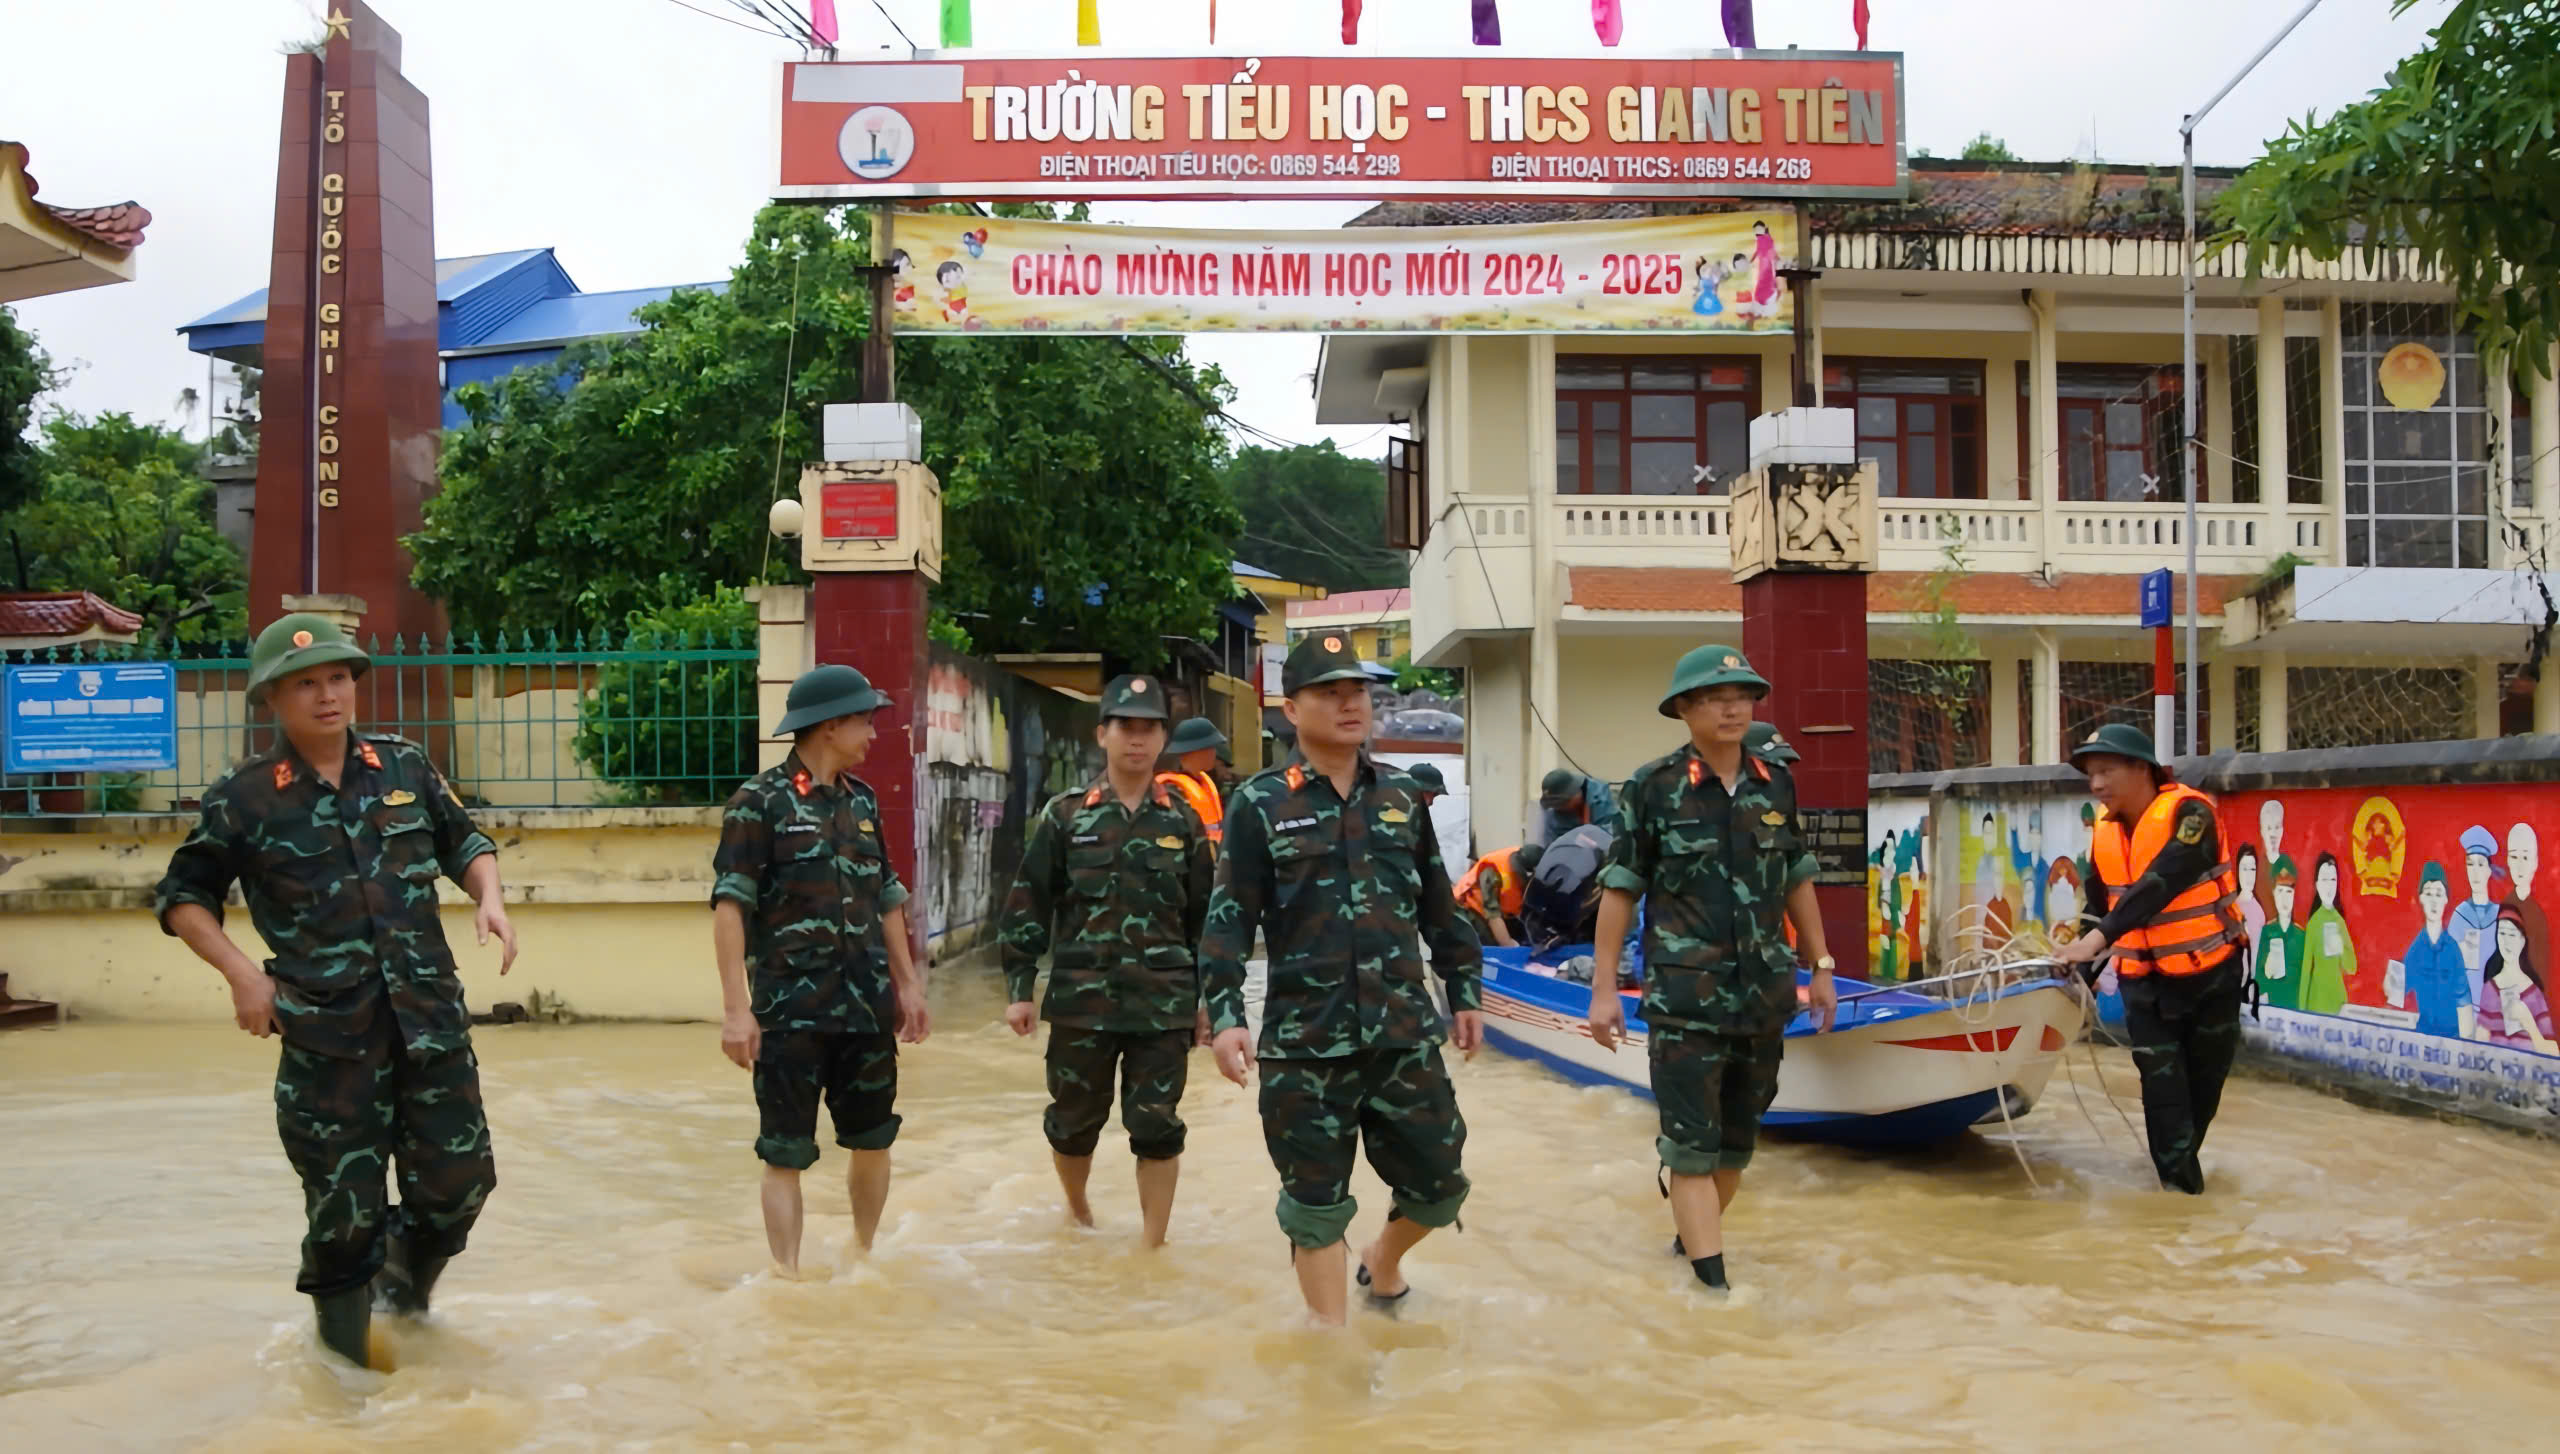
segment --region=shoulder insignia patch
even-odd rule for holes
[[[1084,806],[1088,808],[1098,806],[1102,801],[1105,792],[1099,784],[1087,791],[1084,800]]]
[[[812,778],[805,769],[795,772],[791,780],[795,792],[802,797],[808,796],[812,789]]]
[[[1691,787],[1700,786],[1703,781],[1703,760],[1693,755],[1687,759],[1686,768],[1687,781]]]
[[[2205,814],[2197,813],[2182,814],[2175,830],[2175,836],[2179,842],[2190,845],[2200,843],[2204,835],[2206,824]]]
[[[380,757],[370,742],[360,742],[358,744],[359,756],[369,768],[380,771],[383,765]]]
[[[416,801],[415,795],[404,789],[387,793],[382,800],[386,806],[405,806]]]
[[[1288,767],[1285,776],[1289,787],[1293,792],[1303,790],[1307,779],[1303,764],[1293,764]]]
[[[276,790],[283,790],[293,783],[295,776],[294,771],[289,761],[278,761],[275,765],[273,775],[273,785]]]

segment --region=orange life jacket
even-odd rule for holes
[[[2238,890],[2235,866],[2228,856],[2195,884],[2175,896],[2149,922],[2124,934],[2115,944],[2118,975],[2139,977],[2157,971],[2173,976],[2199,973],[2222,963],[2229,948],[2244,942],[2246,933],[2236,906]],[[2111,903],[2139,880],[2168,841],[2180,806],[2193,799],[2213,808],[2212,798],[2188,786],[2169,783],[2139,815],[2129,836],[2122,820],[2103,816],[2093,828],[2092,861]]]
[[[1157,781],[1170,787],[1180,794],[1199,816],[1212,843],[1221,843],[1223,836],[1223,804],[1215,784],[1205,776],[1181,772],[1158,774]]]
[[[1514,847],[1488,854],[1477,860],[1459,884],[1456,894],[1457,902],[1482,916],[1486,914],[1484,890],[1488,880],[1498,885],[1497,898],[1502,914],[1517,917],[1523,910],[1526,881],[1515,869],[1515,855],[1518,850]]]

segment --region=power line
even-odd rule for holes
[[[788,40],[793,38],[769,26],[754,25],[703,9],[684,0],[665,0],[669,4],[716,22],[734,26],[760,34],[767,34]]]
[[[889,22],[891,27],[912,51],[921,49],[912,38],[908,36],[894,16],[882,5],[881,0],[872,0],[873,7]]]

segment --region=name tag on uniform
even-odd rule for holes
[[[384,796],[382,800],[386,806],[404,806],[416,801],[415,795],[406,790],[394,790]]]
[[[1072,845],[1081,845],[1101,842],[1103,837],[1099,834],[1075,835],[1070,840]]]
[[[1400,809],[1390,808],[1381,812],[1380,817],[1382,822],[1390,824],[1400,824],[1409,821],[1409,814]]]
[[[1281,821],[1273,825],[1273,832],[1287,832],[1302,828],[1315,826],[1319,821],[1317,817],[1311,816]]]
[[[778,831],[785,833],[814,833],[819,830],[815,824],[803,822],[791,822],[782,825]]]

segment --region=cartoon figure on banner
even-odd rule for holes
[[[2357,974],[2356,950],[2339,906],[2341,871],[2336,855],[2323,852],[2316,862],[2314,878],[2314,908],[2299,939],[2304,967],[2299,1009],[2335,1015],[2344,1010]]]
[[[2515,908],[2501,908],[2494,930],[2496,946],[2484,967],[2475,1020],[2477,1037],[2492,1044],[2553,1054],[2557,1050],[2542,968],[2530,955],[2523,918]]]
[[[2418,897],[2423,923],[2400,961],[2390,966],[2386,979],[2385,996],[2395,1008],[2415,1003],[2417,1033],[2469,1039],[2475,1018],[2470,973],[2456,936],[2448,931],[2446,917],[2450,902],[2449,880],[2441,864],[2430,860],[2423,865]]]
[[[2452,910],[2451,921],[2461,942],[2466,963],[2477,974],[2496,951],[2495,932],[2499,909],[2491,894],[2493,880],[2500,874],[2493,861],[2499,857],[2496,837],[2484,826],[2475,825],[2463,831],[2460,840],[2469,895]]]
[[[916,292],[912,259],[905,249],[894,249],[890,258],[893,283],[893,299],[896,306],[903,308],[913,303]]]
[[[965,325],[970,321],[966,284],[966,269],[957,259],[943,262],[935,271],[936,282],[943,294],[943,312],[946,321]]]
[[[2538,835],[2530,823],[2518,822],[2512,826],[2507,839],[2506,866],[2511,895],[2507,904],[2518,911],[2534,968],[2540,972],[2553,963],[2550,923],[2543,904],[2532,897],[2538,869]]]
[[[2274,857],[2268,876],[2272,886],[2273,912],[2256,945],[2255,973],[2262,1002],[2271,1008],[2300,1009],[2304,931],[2293,922],[2298,887],[2296,867],[2289,856]]]
[[[1779,263],[1776,242],[1766,221],[1755,221],[1753,225],[1752,282],[1747,312],[1757,317],[1774,316],[1780,294]]]
[[[1720,294],[1721,287],[1734,272],[1733,266],[1718,263],[1703,255],[1696,260],[1693,313],[1710,318],[1724,312],[1724,304]]]

